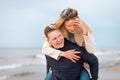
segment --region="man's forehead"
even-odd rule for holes
[[[58,35],[59,34],[61,34],[61,31],[58,29],[51,31],[48,35],[49,39],[50,37],[54,37]]]
[[[53,33],[51,32],[55,33],[60,33],[62,32],[58,29],[56,29],[54,30],[50,32]]]

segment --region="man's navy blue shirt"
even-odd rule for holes
[[[51,68],[53,73],[52,74],[52,80],[79,80],[80,71],[81,61],[82,60],[79,60],[75,63],[73,62],[69,59],[62,57],[58,60],[56,60],[48,56],[46,56],[47,62],[48,63],[47,66],[48,64]],[[78,46],[76,43],[73,43],[69,41],[66,39],[64,39],[64,47],[63,48],[59,48],[58,50],[65,51],[75,49],[77,51],[81,51],[79,52],[81,53],[77,55],[81,56],[83,55],[79,55],[81,54],[88,53],[85,49],[86,48]]]

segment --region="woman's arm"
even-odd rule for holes
[[[89,32],[87,35],[83,35],[84,41],[84,45],[86,49],[89,53],[95,53],[96,51],[96,46],[95,41],[93,37]]]
[[[55,49],[52,47],[51,46],[47,40],[45,38],[44,43],[42,49],[42,53],[43,53],[57,60],[61,59],[60,58],[60,57],[64,57],[69,59],[74,62],[77,62],[75,61],[80,59],[80,57],[75,54],[79,54],[80,52],[74,50],[62,51]]]
[[[82,32],[84,40],[83,43],[84,41],[84,45],[82,46],[85,46],[86,50],[90,53],[95,53],[96,49],[96,47],[94,39],[91,34],[92,32],[92,31],[87,23],[82,20],[78,18],[76,18],[74,22],[77,26],[78,25]]]
[[[57,60],[61,57],[59,56],[61,52],[60,50],[55,50],[57,49],[52,48],[48,41],[45,39],[44,40],[44,41],[42,49],[42,53],[44,53],[44,54],[49,56]]]
[[[83,35],[84,41],[84,45],[87,51],[92,54],[96,52],[96,46],[95,41],[92,35],[92,30],[91,30],[89,25],[85,22],[82,20],[81,23],[82,21],[81,27],[84,27],[85,28],[83,32],[84,32]],[[85,31],[85,29],[86,29],[86,30]]]

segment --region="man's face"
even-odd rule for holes
[[[55,30],[49,33],[48,34],[48,40],[51,45],[55,48],[62,48],[64,45],[64,38],[60,30]]]

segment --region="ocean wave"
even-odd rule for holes
[[[9,76],[2,76],[1,75],[0,80],[5,80],[11,77]]]
[[[19,68],[17,67],[22,67],[24,65],[20,64],[11,64],[9,65],[0,65],[0,70],[10,69]]]
[[[100,67],[108,67],[120,65],[120,49],[114,49],[116,50],[110,49],[108,50],[100,50],[95,53],[95,54],[98,58],[99,59]]]
[[[42,65],[46,65],[46,63],[44,59],[43,61],[44,57],[41,58],[37,60],[29,60],[25,62],[20,63],[14,62],[16,63],[10,64],[0,65],[0,70],[14,69],[16,68],[28,66],[34,66],[38,65],[38,66]]]
[[[37,63],[43,65],[47,64],[46,63],[45,55],[41,54],[35,54],[33,55],[25,56],[25,58],[34,59],[34,61],[37,60]],[[31,63],[34,64],[35,62],[32,61]],[[33,62],[34,63],[32,63],[32,62]]]
[[[0,80],[5,80],[16,77],[22,77],[32,75],[37,74],[37,72],[17,72],[19,73],[15,73],[3,76],[0,76]]]
[[[120,49],[102,49],[100,50],[96,50],[98,51],[94,54],[103,55],[113,55],[120,54]]]
[[[45,56],[41,54],[35,54],[31,55],[23,56],[26,58],[31,58],[35,59],[40,58],[41,59],[45,59]]]

